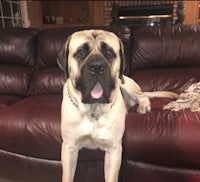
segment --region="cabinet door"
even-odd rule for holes
[[[98,26],[98,25],[100,26],[104,25],[104,1],[89,1],[90,3],[90,11],[91,9],[90,13],[92,22],[93,25]]]
[[[199,20],[199,1],[185,1],[185,17],[184,24],[196,24],[200,23],[198,20]]]

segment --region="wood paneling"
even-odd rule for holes
[[[199,1],[185,1],[185,17],[184,24],[198,24],[199,8]]]

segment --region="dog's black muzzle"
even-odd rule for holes
[[[77,89],[81,92],[82,96],[82,102],[85,103],[108,103],[110,102],[110,98],[111,92],[114,88],[115,87],[115,83],[114,79],[111,78],[111,71],[109,67],[109,65],[107,61],[103,56],[99,55],[91,55],[85,62],[82,66],[80,72],[81,70],[81,77],[77,79],[76,85]]]

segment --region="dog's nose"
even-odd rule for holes
[[[103,74],[105,70],[105,65],[102,61],[98,60],[96,61],[92,61],[89,66],[88,68],[90,73],[93,74]]]

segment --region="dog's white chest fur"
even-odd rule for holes
[[[95,105],[85,104],[80,103],[80,105],[76,105],[72,100],[67,92],[67,83],[64,88],[64,96],[62,106],[62,117],[63,117],[61,125],[62,131],[62,137],[67,145],[76,144],[75,146],[70,146],[80,149],[84,147],[93,149],[98,148],[105,150],[113,146],[113,142],[120,142],[124,131],[124,118],[126,113],[126,109],[124,105],[120,90],[116,98],[118,101],[110,104],[99,104]],[[124,112],[124,114],[116,115],[116,110],[121,113]]]

